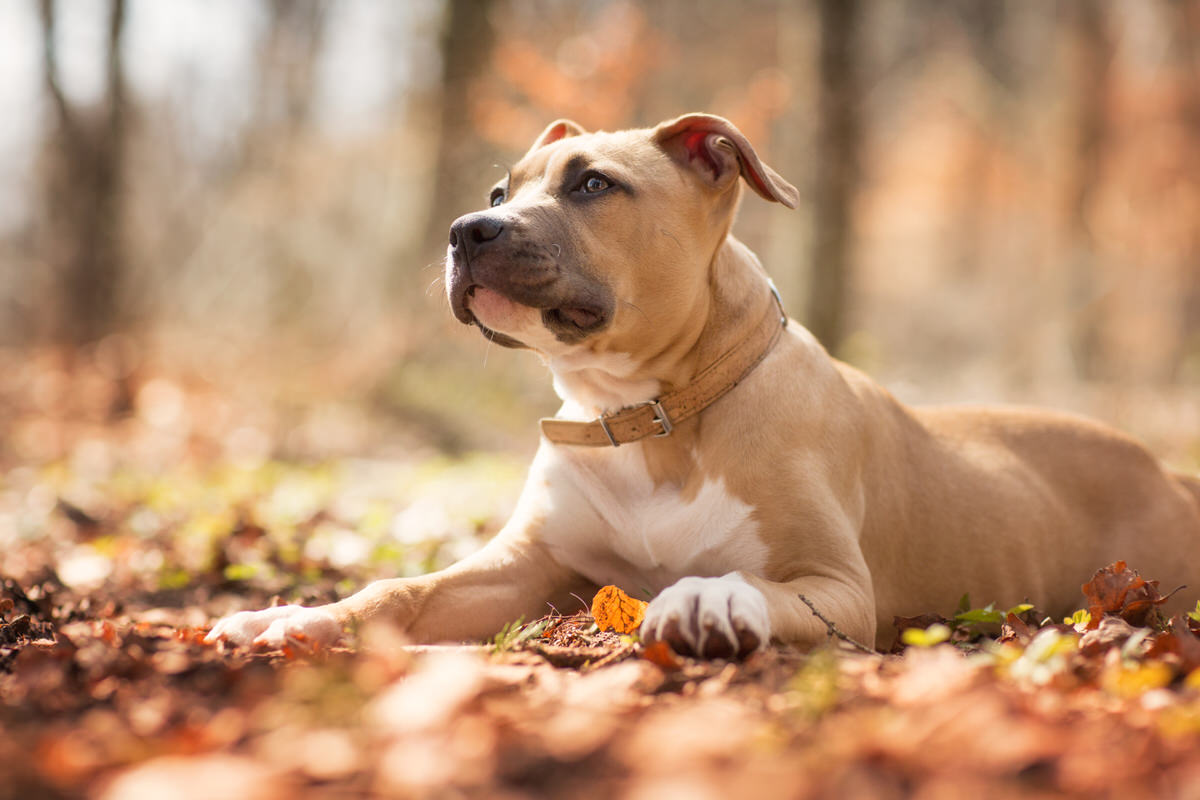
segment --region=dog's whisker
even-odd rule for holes
[[[677,246],[682,250],[683,248],[677,237],[665,228],[660,228],[660,233],[665,236],[673,240]]]
[[[621,299],[619,302],[632,308],[642,315],[645,320],[649,321],[650,318],[648,316],[640,307],[633,303],[629,301]]]

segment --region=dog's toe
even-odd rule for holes
[[[663,641],[680,654],[705,658],[731,658],[747,656],[768,642],[770,628],[765,599],[759,591],[736,575],[729,575],[718,578],[686,577],[665,590],[649,604],[642,628],[642,638],[647,641]]]
[[[296,613],[275,620],[253,641],[254,645],[277,649],[294,642],[310,648],[332,645],[343,635],[342,626],[331,613],[321,608],[303,608]]]
[[[280,648],[291,639],[317,645],[327,645],[333,643],[342,636],[342,627],[333,614],[322,608],[308,608],[296,605],[274,607],[259,611],[245,611],[234,614],[219,621],[204,639],[209,643],[224,641],[237,646],[264,646],[272,648]]]
[[[672,618],[665,621],[656,633],[646,637],[647,641],[664,641],[673,651],[685,655],[695,655],[694,648],[688,637],[684,634],[679,618]]]

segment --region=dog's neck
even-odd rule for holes
[[[704,307],[687,316],[687,320],[698,320],[668,337],[666,346],[654,352],[638,355],[616,352],[599,353],[586,350],[547,359],[556,392],[564,402],[560,417],[575,419],[590,419],[651,400],[687,385],[699,372],[751,334],[768,305],[772,303],[769,279],[755,255],[739,241],[729,235],[719,246],[709,266],[710,289],[704,294]]]

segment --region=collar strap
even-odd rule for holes
[[[668,436],[676,425],[699,413],[735,387],[763,360],[777,342],[787,325],[787,317],[778,291],[773,283],[769,286],[775,302],[753,332],[698,374],[692,383],[677,391],[608,415],[603,415],[590,422],[545,418],[539,421],[543,435],[553,443],[587,446],[616,446],[634,442],[649,436],[660,437]]]

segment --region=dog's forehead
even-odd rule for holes
[[[627,130],[614,132],[593,132],[565,138],[539,148],[529,153],[510,170],[510,180],[514,186],[543,178],[552,179],[568,171],[583,168],[602,169],[606,167],[639,170],[666,158],[665,153],[652,142],[650,130]]]

